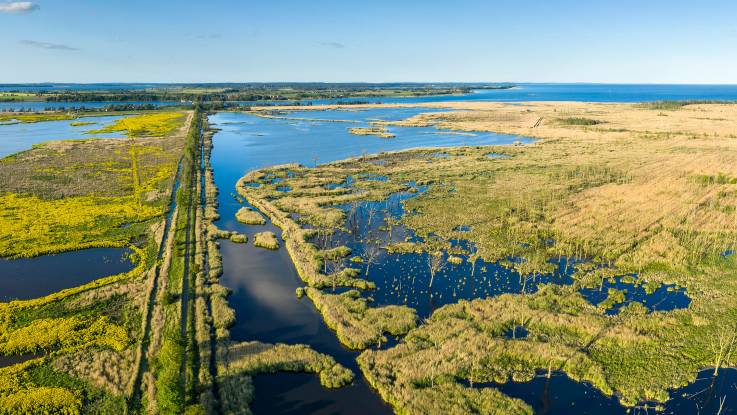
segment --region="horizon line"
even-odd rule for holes
[[[343,85],[355,84],[374,85],[405,84],[427,85],[434,84],[457,85],[489,84],[534,85],[548,84],[557,85],[651,85],[674,86],[737,86],[737,82],[731,83],[687,82],[667,82],[663,83],[657,82],[600,82],[578,81],[574,82],[510,81],[385,81],[381,82],[365,81],[206,81],[202,82],[196,81],[189,81],[185,82],[175,81],[112,81],[90,82],[41,81],[40,81],[38,82],[0,82],[0,87],[17,86],[62,85],[233,85],[256,84],[310,84]]]

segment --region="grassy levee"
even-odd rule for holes
[[[181,185],[176,193],[177,213],[174,219],[173,245],[168,257],[169,265],[164,276],[166,283],[159,295],[161,315],[152,329],[162,333],[159,341],[152,343],[152,349],[148,352],[152,356],[150,382],[146,396],[146,407],[149,412],[158,413],[182,413],[187,403],[188,383],[192,380],[191,367],[188,363],[188,356],[192,354],[188,332],[188,316],[192,271],[195,223],[194,216],[199,205],[195,186],[199,168],[198,159],[201,134],[202,114],[196,109],[186,139],[181,164]]]
[[[284,230],[285,243],[307,285],[320,267],[315,247],[307,240],[316,230],[303,229],[289,216],[294,213],[314,228],[342,229],[345,218],[333,205],[377,198],[397,191],[398,184],[414,181],[431,185],[425,193],[404,203],[409,214],[400,220],[426,242],[397,244],[392,248],[414,252],[445,250],[455,256],[474,256],[515,269],[525,279],[553,271],[555,258],[577,258],[571,286],[539,286],[535,294],[508,294],[443,306],[393,349],[364,352],[359,361],[366,378],[399,413],[432,413],[433,406],[451,412],[520,410],[527,408],[489,388],[476,389],[464,385],[530,379],[538,371],[562,371],[574,380],[586,382],[607,395],[615,395],[622,404],[655,406],[669,399],[670,390],[692,383],[700,369],[736,367],[737,263],[734,253],[737,239],[737,104],[689,103],[666,109],[661,106],[633,104],[543,103],[514,104],[461,102],[425,105],[429,107],[448,107],[458,111],[423,114],[394,124],[407,126],[420,125],[469,132],[485,131],[532,136],[541,139],[528,146],[444,148],[445,157],[436,157],[437,150],[414,150],[349,160],[311,169],[281,166],[250,173],[238,186],[239,193]],[[623,305],[615,315],[604,314],[608,305],[621,302],[623,292],[614,289],[600,306],[591,305],[579,292],[624,276],[649,293],[667,283],[686,290],[688,307],[654,312],[635,300]],[[325,187],[360,173],[387,175],[388,180],[353,184],[355,191]],[[337,300],[320,310],[328,323],[346,320]],[[503,334],[521,321],[528,333],[524,339],[507,339]],[[289,193],[278,192],[268,177],[281,176],[279,185],[291,188]],[[474,251],[450,247],[455,240],[469,240]]]
[[[194,308],[191,321],[193,325],[191,336],[191,340],[196,346],[198,353],[194,370],[197,377],[196,385],[190,405],[207,413],[219,413],[219,394],[215,380],[217,373],[215,358],[216,353],[215,328],[213,322],[212,301],[212,288],[216,283],[219,276],[219,269],[214,266],[211,273],[210,263],[212,254],[214,260],[220,257],[212,233],[212,221],[217,218],[217,188],[215,187],[212,168],[210,164],[210,158],[212,147],[212,133],[207,126],[206,118],[200,152],[200,167],[198,180],[199,200],[196,225],[197,233],[195,260],[196,271]]]
[[[358,135],[368,135],[377,136],[383,138],[396,138],[395,134],[388,132],[385,126],[375,126],[377,127],[357,128],[349,128],[348,130],[351,134]]]
[[[0,255],[7,257],[28,257],[89,247],[130,247],[135,267],[127,272],[103,278],[39,298],[0,304],[0,355],[32,354],[36,358],[0,369],[0,413],[120,413],[125,412],[137,363],[146,306],[145,296],[150,286],[164,230],[164,219],[177,161],[181,150],[180,135],[185,128],[184,115],[179,114],[180,123],[165,136],[126,140],[85,140],[49,142],[0,160],[0,196],[3,206]],[[137,170],[139,192],[135,192],[132,170]],[[129,150],[132,145],[139,149],[134,162]],[[19,226],[25,231],[16,233]]]
[[[10,113],[0,114],[0,122],[8,124],[9,123],[31,123],[49,121],[71,120],[78,118],[78,114],[74,112],[41,112],[39,113],[33,113],[29,114],[23,113]]]

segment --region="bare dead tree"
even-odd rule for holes
[[[359,231],[358,208],[358,201],[353,201],[347,215],[347,227],[350,231],[354,239],[358,238]]]
[[[387,243],[391,243],[393,239],[393,233],[394,227],[398,225],[398,221],[390,216],[391,215],[387,215],[386,219],[385,217],[385,222],[387,230]]]
[[[328,269],[329,271],[328,275],[330,275],[332,284],[333,291],[335,291],[337,287],[337,281],[344,267],[343,259],[337,256],[333,256],[328,258],[326,257],[324,261],[326,265],[326,274]]]
[[[444,268],[447,264],[447,260],[442,252],[438,251],[427,255],[427,262],[429,270],[431,276],[429,284],[429,287],[432,287],[435,275]]]
[[[727,362],[730,360],[735,348],[735,343],[737,340],[737,332],[734,327],[722,327],[713,339],[711,339],[711,348],[715,356],[714,367],[715,365],[714,376],[718,375],[718,371],[722,364]]]
[[[370,203],[367,207],[367,218],[368,216],[367,226],[370,227],[374,216],[375,216],[378,211],[376,207],[371,204]]]
[[[323,249],[328,249],[332,248],[333,242],[334,230],[331,228],[322,228],[323,234],[323,240],[322,245]]]
[[[722,412],[724,408],[724,406],[726,399],[726,395],[723,395],[719,400],[719,407],[718,411],[716,415],[721,415]]]
[[[365,261],[366,265],[365,275],[368,276],[371,265],[375,263],[381,251],[378,241],[374,241],[368,240],[365,245],[360,257]]]
[[[471,265],[471,277],[474,277],[477,259],[481,257],[480,256],[476,250],[475,252],[468,257],[468,260]]]
[[[321,228],[321,230],[318,230],[318,235],[320,235],[320,231],[322,231],[322,236],[323,240],[321,243],[323,249],[330,249],[332,246],[333,230],[328,228]],[[332,258],[325,257],[323,260],[324,269],[324,273],[328,275],[329,261]]]

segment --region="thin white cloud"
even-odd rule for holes
[[[209,33],[207,34],[200,34],[195,37],[198,39],[208,39],[212,40],[214,39],[218,39],[222,38],[222,35],[218,33]]]
[[[42,42],[31,40],[21,40],[20,43],[24,45],[44,49],[55,50],[76,51],[80,49],[73,47],[63,44],[59,44],[46,42]]]
[[[329,47],[337,49],[341,49],[345,48],[345,45],[339,42],[333,42],[335,41],[331,42],[322,42],[320,43],[322,46]]]
[[[35,11],[41,9],[38,5],[32,2],[25,1],[23,2],[0,2],[0,13],[27,13]]]

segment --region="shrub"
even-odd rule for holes
[[[590,126],[600,124],[603,122],[601,121],[587,118],[579,117],[571,117],[567,118],[561,118],[557,120],[561,123],[565,125],[586,126]]]

